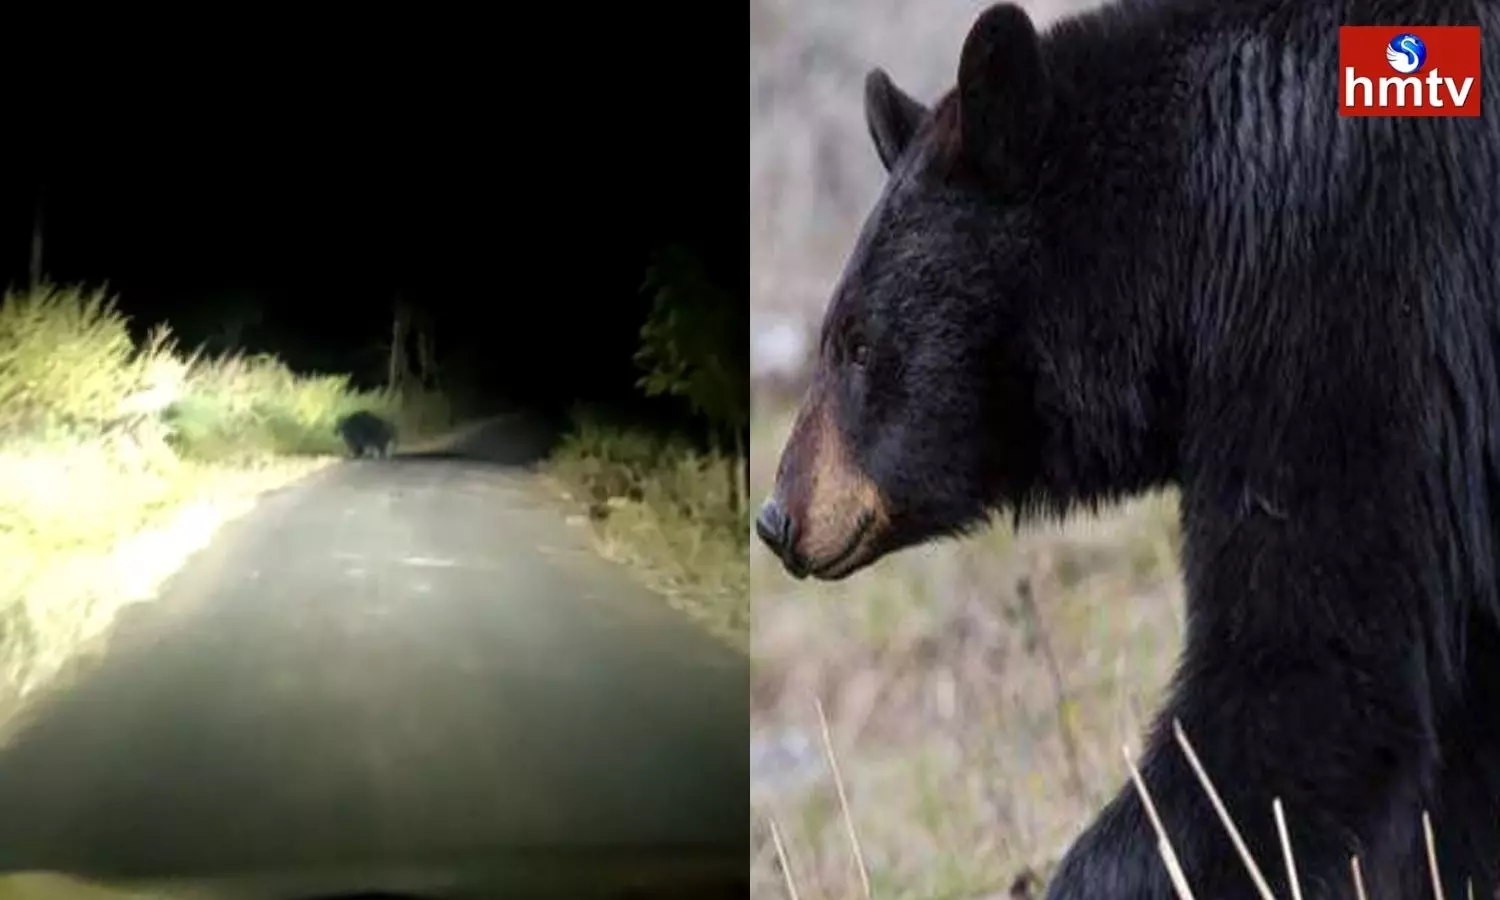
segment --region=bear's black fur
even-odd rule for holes
[[[361,410],[341,418],[334,429],[345,442],[349,455],[353,458],[362,458],[369,455],[379,458],[388,458],[393,451],[397,435],[393,425],[375,414]]]
[[[756,529],[795,575],[841,579],[902,548],[970,530],[998,510],[1055,516],[1168,484],[1180,488],[1187,634],[1171,696],[1148,736],[1140,767],[1196,897],[1252,898],[1252,883],[1172,735],[1179,720],[1277,896],[1290,896],[1274,828],[1273,799],[1283,801],[1305,898],[1351,897],[1350,858],[1358,854],[1371,897],[1431,897],[1421,815],[1430,812],[1448,896],[1492,895],[1500,869],[1500,619],[1496,614],[1500,494],[1500,3],[1337,0],[1172,0],[1124,4],[1062,22],[1041,37],[1018,8],[996,5],[979,17],[962,49],[956,89],[929,110],[873,71],[864,96],[870,134],[889,177],[824,315],[816,369]],[[1481,118],[1340,118],[1339,26],[1346,24],[1483,26]],[[1127,787],[1070,849],[1049,891],[1054,899],[1174,896],[1143,806]]]

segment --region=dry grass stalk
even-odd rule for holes
[[[1174,720],[1173,727],[1176,739],[1193,769],[1255,884],[1262,900],[1275,900],[1267,882],[1224,805],[1222,800],[1182,728],[1180,721]]]
[[[783,874],[789,900],[800,900],[800,894],[795,879],[794,874],[779,827],[774,816],[767,815],[767,821],[775,850],[777,860]]]
[[[1282,804],[1279,797],[1273,800],[1273,811],[1278,830],[1289,882],[1294,900],[1303,900],[1299,881]]]
[[[1352,856],[1350,861],[1352,878],[1358,900],[1368,900],[1363,880],[1359,861],[1357,856]]]
[[[1150,821],[1158,837],[1158,850],[1162,856],[1175,890],[1180,900],[1195,900],[1187,883],[1179,861],[1170,842],[1150,794],[1138,769],[1133,761],[1128,747],[1122,747],[1123,752],[1132,780]]]
[[[830,730],[821,700],[815,697],[814,701],[819,721],[823,743],[835,785],[843,819],[846,829],[865,900],[872,900],[872,891],[863,854],[856,830],[854,826],[838,761],[832,744]]]

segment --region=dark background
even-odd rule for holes
[[[650,300],[639,291],[652,246],[667,238],[689,242],[738,303],[746,303],[741,66],[743,23],[705,5],[658,4],[600,11],[544,10],[525,27],[498,18],[317,23],[300,19],[226,27],[192,39],[140,41],[123,33],[101,42],[41,33],[18,72],[0,203],[0,283],[18,287],[26,281],[35,198],[45,184],[45,272],[53,282],[107,284],[138,327],[168,320],[190,345],[239,299],[262,305],[265,321],[247,336],[248,349],[273,351],[299,370],[351,372],[364,381],[382,376],[393,301],[398,294],[431,314],[438,352],[485,397],[556,410],[581,400],[657,418],[681,412],[674,404],[640,402],[631,357]]]

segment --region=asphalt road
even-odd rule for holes
[[[0,748],[0,871],[51,870],[101,878],[257,884],[251,893],[289,896],[404,880],[412,891],[496,876],[499,867],[546,881],[601,865],[729,861],[743,872],[748,844],[748,662],[597,557],[526,470],[461,458],[398,458],[344,462],[262,500],[254,512],[230,524],[169,583],[159,601],[127,611],[103,656],[36,705]]]

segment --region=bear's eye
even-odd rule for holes
[[[850,342],[848,350],[848,358],[852,364],[858,367],[863,367],[867,364],[869,356],[869,346],[862,338],[853,338]]]

